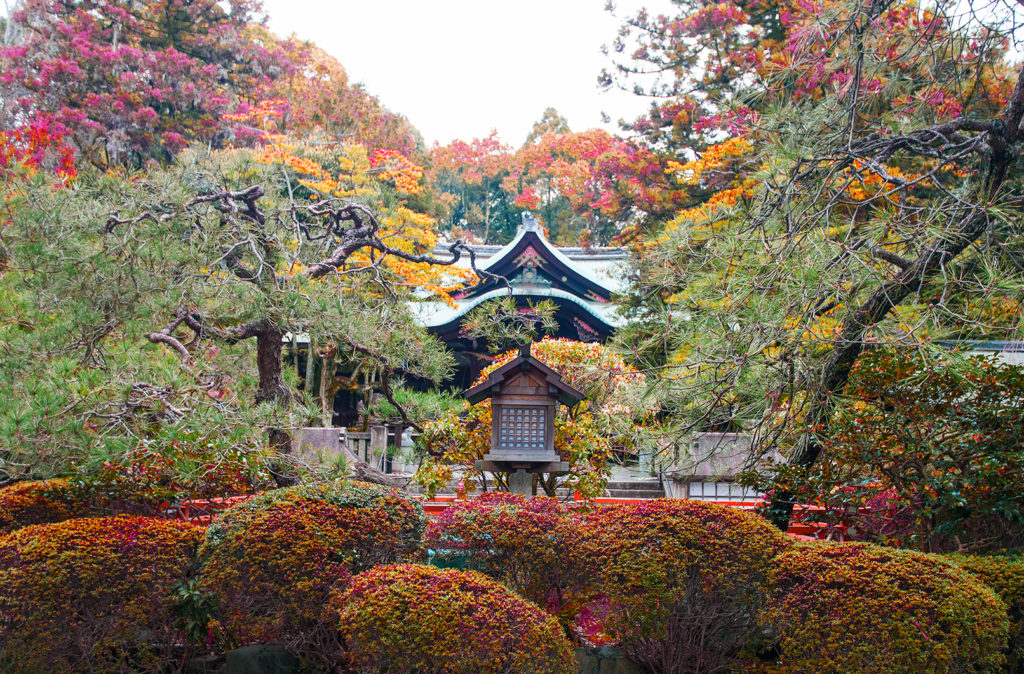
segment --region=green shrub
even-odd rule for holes
[[[575,660],[571,646],[554,618],[510,590],[479,573],[414,565],[395,565],[376,568],[356,576],[347,589],[332,596],[331,607],[351,664],[361,671],[466,674],[512,673],[521,674],[554,674],[576,672]]]
[[[725,669],[744,648],[757,645],[761,633],[755,617],[765,597],[766,577],[772,558],[789,547],[789,540],[759,516],[711,503],[662,499],[615,507],[597,508],[580,516],[573,564],[593,578],[601,593],[608,598],[610,615],[603,626],[630,658],[656,672],[717,671]]]
[[[1010,671],[1019,671],[1024,665],[1024,559],[1017,557],[1000,556],[966,555],[955,554],[943,556],[943,558],[970,572],[995,591],[1007,606],[1010,623],[1008,658]]]
[[[19,482],[0,489],[0,533],[6,533],[28,525],[62,521],[87,515],[89,511],[83,501],[73,498],[66,480],[52,480]]]
[[[115,517],[77,519],[25,527],[0,539],[0,670],[7,672],[55,672],[78,671],[101,672],[156,671],[165,669],[171,648],[182,641],[182,634],[175,626],[172,595],[174,586],[185,577],[203,535],[202,529],[185,523],[124,515]]]
[[[991,589],[963,570],[932,555],[859,543],[833,544],[823,543],[801,546],[776,558],[772,571],[773,598],[761,618],[780,638],[783,664],[794,671],[869,672],[979,672],[996,670],[1004,661],[1002,651],[1007,639],[1008,622],[1005,605]]]
[[[425,545],[438,551],[443,558],[446,553],[465,556],[469,567],[497,580],[534,602],[557,613],[571,612],[579,578],[567,561],[573,523],[566,508],[555,499],[544,497],[528,499],[522,496],[499,492],[489,492],[468,501],[458,501],[443,512],[428,526]]]
[[[217,619],[212,626],[229,647],[272,640],[284,642],[303,655],[319,651],[330,653],[332,646],[319,643],[330,635],[322,629],[323,608],[334,585],[347,583],[351,575],[378,565],[404,560],[417,553],[426,521],[421,505],[398,491],[366,483],[346,481],[268,491],[225,511],[209,528],[200,553],[199,586],[213,599]]]

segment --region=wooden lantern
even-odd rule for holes
[[[554,416],[558,403],[574,406],[586,396],[564,383],[558,373],[530,355],[530,347],[528,343],[520,348],[519,356],[490,375],[486,381],[465,391],[462,395],[473,405],[490,397],[492,408],[492,430],[490,450],[476,465],[477,469],[495,472],[566,472],[569,465],[561,460],[554,448]]]

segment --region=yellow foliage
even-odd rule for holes
[[[295,173],[298,183],[318,195],[329,198],[372,200],[378,201],[380,192],[394,192],[400,196],[419,192],[423,169],[399,153],[389,150],[377,150],[371,154],[363,144],[345,143],[326,148],[309,143],[279,138],[256,156],[259,162],[281,165]],[[397,206],[379,214],[380,231],[377,236],[390,248],[412,255],[429,253],[438,242],[435,219],[400,202]],[[400,285],[424,291],[453,306],[451,293],[465,284],[476,280],[476,275],[470,270],[453,266],[442,266],[406,260],[389,254],[381,266],[396,277]],[[355,268],[372,265],[379,255],[364,249],[350,256],[349,263]],[[306,267],[295,260],[282,272],[288,275],[298,274]],[[325,164],[334,167],[333,172],[325,169]]]

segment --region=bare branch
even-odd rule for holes
[[[110,234],[119,226],[126,224],[137,224],[147,220],[155,223],[168,221],[172,216],[169,214],[163,214],[158,217],[148,210],[132,218],[122,219],[112,215],[108,219],[103,230],[103,234]]]
[[[875,257],[906,270],[910,268],[914,263],[913,261],[886,250],[876,244],[869,244],[867,247],[871,254]]]
[[[452,258],[442,259],[426,254],[414,254],[388,245],[380,237],[380,225],[375,215],[368,209],[358,204],[350,203],[335,209],[326,201],[306,209],[309,214],[329,218],[330,223],[322,234],[312,235],[307,225],[297,223],[309,241],[324,238],[333,232],[340,236],[342,241],[327,258],[309,266],[305,273],[313,279],[336,273],[356,251],[366,247],[379,252],[386,256],[394,256],[411,262],[450,267],[460,261],[463,255],[469,255],[471,267],[478,277],[502,281],[504,278],[478,268],[476,261],[476,254],[472,247],[460,240],[447,246]],[[343,222],[352,222],[352,227],[343,230],[336,226]]]
[[[210,338],[219,340],[229,344],[233,344],[243,340],[256,337],[267,328],[269,322],[265,319],[249,322],[227,328],[210,326],[200,314],[179,309],[179,316],[186,326],[192,329],[198,339]]]
[[[173,336],[173,332],[185,321],[185,315],[180,311],[178,316],[170,323],[159,331],[147,334],[146,337],[151,343],[158,344],[163,344],[171,348],[178,353],[185,365],[189,366],[193,364],[193,360],[191,355],[187,349],[177,338]]]

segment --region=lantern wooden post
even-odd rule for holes
[[[510,492],[532,494],[532,473],[559,473],[568,471],[568,463],[561,460],[554,448],[554,418],[558,403],[573,407],[586,396],[564,383],[558,373],[530,355],[530,344],[521,346],[519,356],[494,372],[482,383],[465,391],[463,395],[473,405],[490,398],[492,407],[492,432],[489,452],[474,465],[480,470],[509,473]]]

